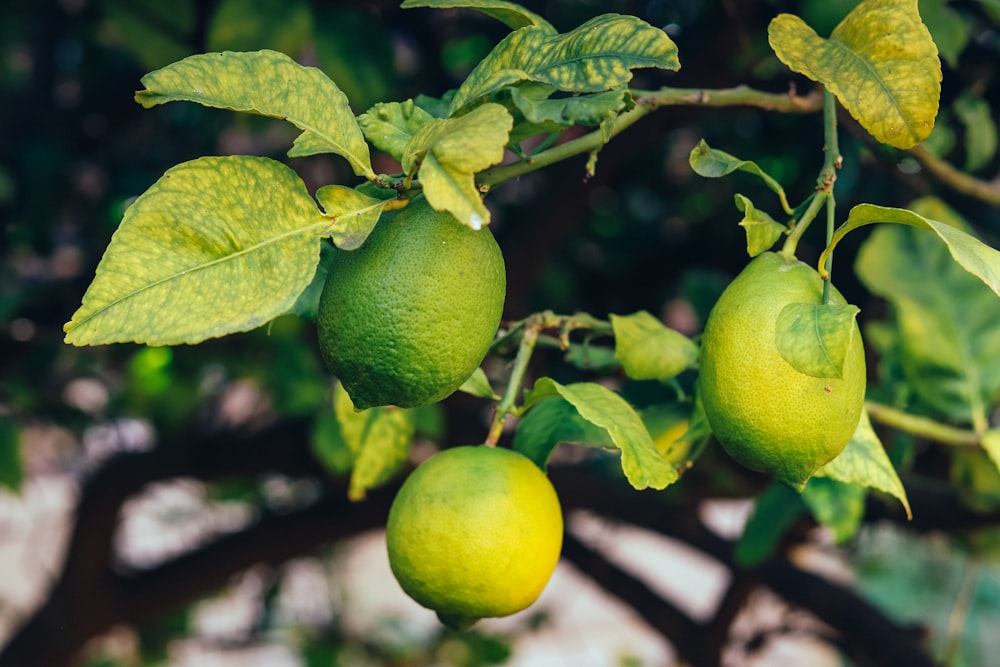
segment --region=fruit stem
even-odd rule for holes
[[[507,417],[515,411],[516,400],[538,337],[545,325],[546,316],[553,316],[550,312],[532,314],[524,322],[523,331],[513,365],[510,378],[505,391],[495,410],[494,416],[486,439],[485,444],[492,447],[496,446],[502,433]]]
[[[910,414],[898,409],[883,404],[866,401],[865,408],[872,419],[887,426],[947,445],[962,447],[979,446],[981,442],[981,436],[972,430],[961,429],[941,423],[926,417]]]

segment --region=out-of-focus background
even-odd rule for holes
[[[452,634],[402,594],[389,573],[381,531],[392,487],[359,504],[348,503],[342,480],[330,480],[309,452],[316,415],[328,409],[332,381],[321,365],[311,323],[284,317],[264,328],[191,347],[153,348],[131,345],[73,349],[63,343],[62,326],[73,314],[126,207],[172,165],[204,155],[262,154],[288,162],[310,187],[356,181],[345,163],[332,155],[286,160],[295,129],[279,121],[180,103],[144,110],[132,100],[143,74],[200,51],[274,49],[321,68],[347,93],[356,114],[373,104],[453,89],[508,29],[474,11],[399,9],[395,2],[296,0],[9,0],[0,7],[0,511],[0,658],[1,667],[428,665],[803,665],[875,664],[881,646],[920,646],[949,665],[987,665],[1000,651],[1000,578],[993,549],[999,524],[993,478],[971,482],[978,495],[936,494],[955,467],[934,452],[920,459],[930,473],[909,490],[918,516],[909,524],[890,503],[875,501],[859,534],[845,545],[803,518],[780,558],[748,573],[733,566],[731,550],[764,483],[714,451],[667,494],[629,493],[597,474],[552,473],[569,511],[572,542],[540,603],[511,619],[483,622],[470,633]],[[812,189],[823,157],[819,115],[791,115],[746,108],[659,110],[613,140],[599,155],[596,176],[585,180],[582,157],[503,185],[487,198],[508,267],[507,319],[538,311],[624,313],[646,308],[680,331],[696,336],[715,297],[747,260],[734,193],[769,202],[772,193],[751,178],[705,180],[692,173],[687,156],[700,139],[758,163],[800,198]],[[524,2],[564,31],[606,11],[634,14],[665,30],[679,46],[679,73],[637,71],[634,88],[751,86],[779,93],[813,87],[778,63],[766,43],[766,24],[781,10],[799,13],[824,36],[854,3],[843,0],[570,1]],[[920,0],[945,62],[942,113],[930,148],[996,187],[995,121],[1000,95],[1000,6],[993,0]],[[837,207],[864,201],[904,207],[917,196],[938,193],[995,240],[1000,230],[999,208],[943,187],[912,155],[876,146],[845,117]],[[480,401],[459,394],[420,414],[415,460],[442,446],[481,441],[489,417]],[[887,309],[847,270],[837,284],[866,314],[883,315]],[[822,241],[806,238],[799,255],[813,262]],[[851,258],[863,233],[837,251]]]

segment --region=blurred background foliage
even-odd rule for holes
[[[316,353],[313,326],[293,318],[281,318],[263,329],[191,347],[149,348],[131,345],[76,349],[62,344],[62,327],[75,309],[125,208],[170,166],[199,156],[240,153],[283,158],[295,131],[276,121],[178,103],[146,111],[131,99],[143,74],[193,53],[273,48],[322,69],[345,91],[357,114],[376,102],[443,93],[456,85],[506,32],[504,25],[468,11],[399,10],[395,1],[247,0],[8,0],[0,9],[0,483],[16,496],[35,480],[57,475],[79,480],[121,452],[188,446],[186,434],[230,427],[253,428],[328,413],[332,385]],[[583,157],[500,186],[488,199],[510,274],[506,318],[518,318],[536,310],[587,311],[598,317],[646,309],[688,335],[697,335],[716,296],[747,260],[733,194],[744,193],[762,208],[778,209],[771,193],[749,177],[701,180],[688,167],[687,156],[699,139],[761,165],[799,201],[812,190],[821,161],[822,128],[820,115],[786,115],[754,109],[665,108],[620,135],[599,155],[596,176],[585,180]],[[524,2],[563,31],[605,11],[634,14],[667,31],[679,46],[679,73],[638,72],[632,87],[727,87],[745,84],[775,92],[811,90],[812,85],[781,67],[766,43],[766,23],[780,11],[794,11],[825,35],[855,3],[851,0],[649,0]],[[991,633],[977,631],[997,615],[996,528],[938,540],[866,532],[847,549],[861,586],[889,614],[934,628],[936,650],[955,664],[985,664]],[[997,110],[1000,106],[1000,5],[994,0],[920,0],[920,9],[941,51],[945,71],[941,113],[927,149],[976,177],[997,183]],[[838,211],[863,201],[906,208],[917,197],[938,195],[994,246],[1000,238],[1000,208],[944,188],[912,155],[875,145],[845,117],[840,142],[845,161],[837,183]],[[376,645],[339,633],[337,613],[323,619],[322,633],[295,635],[304,664],[500,664],[510,653],[503,637],[440,634],[418,646]],[[862,312],[869,336],[874,396],[891,403],[906,403],[914,383],[885,299],[865,286],[849,268],[866,231],[849,236],[838,253],[837,285]],[[978,450],[953,454],[901,436],[885,441],[893,458],[926,486],[954,484],[963,508],[1000,509],[1000,477]],[[236,474],[198,488],[206,507],[236,503],[253,513],[295,502],[316,492],[312,481]],[[485,416],[480,402],[458,395],[419,417],[419,441],[456,445],[481,440]],[[673,494],[699,497],[758,493],[762,482],[710,450]],[[191,632],[190,611],[162,617],[139,632],[139,652],[126,660],[99,653],[91,665],[165,664],[167,642]],[[312,192],[323,184],[356,182],[346,165],[331,155],[291,161]],[[658,400],[664,389],[639,383],[625,389],[636,404]],[[800,244],[800,258],[814,262],[824,242],[818,229]],[[261,583],[260,606],[270,611],[282,585],[278,578]],[[278,617],[263,612],[249,635],[266,634]],[[32,611],[4,604],[6,623],[18,624]],[[955,610],[969,619],[958,626],[953,613],[911,617],[917,609]],[[944,573],[927,587],[925,560],[940,562]],[[376,172],[395,172],[390,158],[376,155]],[[868,269],[909,259],[879,255]],[[987,350],[998,337],[986,321]],[[920,554],[899,568],[899,553]],[[556,353],[541,358],[558,365]]]

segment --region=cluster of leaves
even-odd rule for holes
[[[300,130],[288,157],[334,154],[344,158],[362,185],[327,184],[311,196],[293,170],[274,160],[247,156],[205,157],[172,167],[129,208],[80,307],[66,327],[66,342],[81,345],[130,341],[154,345],[194,344],[213,337],[254,329],[282,314],[312,315],[322,275],[322,249],[330,243],[346,251],[359,247],[382,215],[422,193],[432,205],[477,230],[491,220],[481,196],[492,185],[545,164],[555,140],[573,126],[591,126],[598,143],[584,144],[592,154],[629,123],[632,113],[657,105],[656,93],[638,101],[628,87],[634,68],[679,69],[676,46],[664,32],[634,17],[606,13],[562,34],[540,16],[504,0],[408,0],[403,7],[471,7],[499,20],[512,30],[455,89],[442,96],[378,103],[356,117],[341,89],[325,74],[275,51],[209,53],[186,58],[147,75],[135,99],[147,108],[180,100],[283,119]],[[513,445],[544,467],[556,444],[568,442],[620,451],[622,471],[634,488],[664,489],[692,464],[711,434],[691,390],[699,356],[696,344],[642,311],[601,321],[586,315],[560,316],[544,313],[516,324],[498,340],[497,351],[509,340],[520,340],[513,373],[502,397],[480,372],[463,389],[498,402],[496,428],[510,415],[522,418]],[[796,15],[780,14],[770,25],[769,42],[782,63],[824,86],[827,96],[827,157],[816,191],[794,207],[780,184],[757,165],[700,143],[689,156],[694,172],[710,178],[742,171],[756,175],[778,196],[786,222],[778,221],[743,195],[735,196],[751,257],[767,250],[784,237],[787,254],[824,205],[830,211],[827,247],[818,266],[827,279],[831,252],[848,231],[881,221],[932,231],[969,280],[1000,294],[1000,253],[933,211],[858,204],[839,227],[833,229],[833,185],[839,163],[833,114],[834,98],[879,142],[906,150],[931,135],[938,109],[941,75],[937,49],[918,13],[916,0],[866,1],[857,6],[825,40]],[[391,408],[355,413],[345,393],[338,390],[331,419],[317,431],[317,452],[334,472],[351,472],[351,495],[357,499],[392,475],[403,462],[415,428],[412,414]],[[820,471],[801,497],[818,519],[848,536],[860,520],[865,486],[892,494],[909,510],[904,489],[866,415],[844,453]],[[593,369],[595,354],[633,381],[654,380],[675,388],[678,400],[663,411],[638,412],[617,392],[594,381],[564,384],[545,376],[516,404],[524,369],[540,334],[554,328],[570,362]],[[839,377],[857,307],[822,305],[791,309],[779,322],[778,345],[786,359],[802,372],[821,377]],[[956,411],[970,418],[978,434],[987,435],[986,407],[997,388],[978,378],[956,389]],[[400,166],[399,174],[376,174],[372,166],[371,148],[391,156]],[[884,293],[901,311],[900,326],[919,320],[898,292]],[[903,366],[913,378],[926,358],[913,351]],[[684,438],[656,439],[681,421],[690,425]],[[490,170],[509,153],[518,158],[513,168]],[[614,337],[613,349],[590,344],[599,336]],[[568,340],[575,328],[587,331],[583,345]],[[767,520],[772,538],[784,523]],[[859,259],[859,276],[871,268]]]

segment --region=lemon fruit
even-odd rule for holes
[[[317,323],[320,349],[325,363],[340,380],[358,410],[381,405],[414,407],[439,401],[454,392],[481,363],[498,329],[505,297],[506,275],[502,254],[489,228],[474,231],[447,213],[433,210],[421,195],[399,212],[384,214],[362,247],[352,251],[335,250],[319,303]]]
[[[861,416],[866,385],[863,343],[855,322],[841,378],[817,378],[799,372],[782,357],[776,343],[776,321],[781,310],[790,303],[822,304],[822,280],[816,271],[804,263],[769,252],[755,257],[724,291],[709,316],[704,330],[699,382],[706,415],[715,436],[732,457],[747,468],[769,473],[787,485],[800,489],[815,471],[840,453],[853,435]],[[833,304],[846,304],[841,294],[831,286]]]
[[[422,463],[404,482],[391,507],[387,524],[387,547],[391,569],[404,591],[418,603],[435,611],[444,624],[455,629],[465,629],[481,618],[507,616],[530,606],[539,596],[555,569],[562,545],[563,525],[560,504],[549,479],[530,459],[512,450],[483,446],[466,446],[443,450]]]

